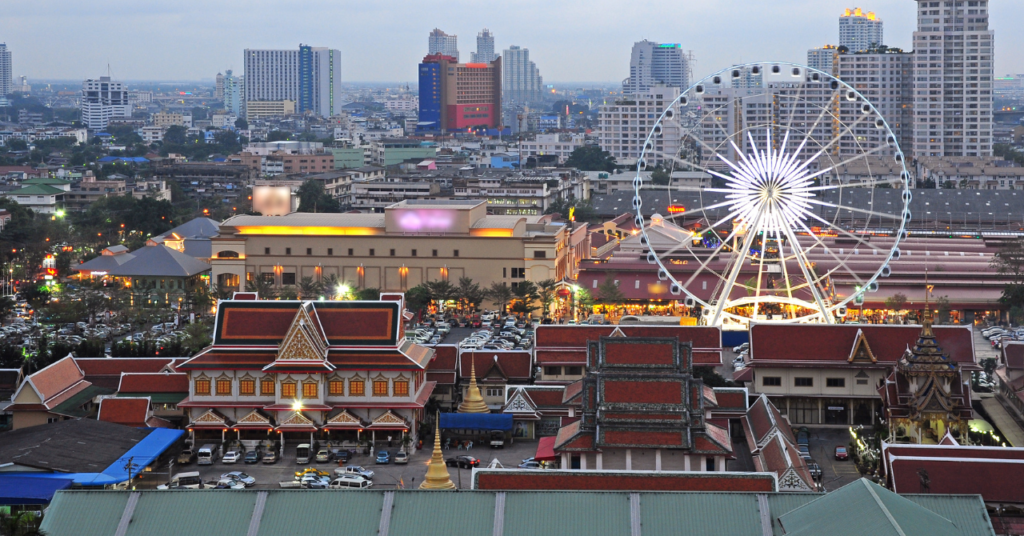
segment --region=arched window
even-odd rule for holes
[[[226,250],[218,252],[217,258],[223,259],[234,258],[236,259],[240,257],[239,253],[231,250]]]

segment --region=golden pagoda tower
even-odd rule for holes
[[[458,406],[458,413],[489,413],[490,410],[484,401],[476,382],[475,367],[475,359],[471,358],[471,375],[470,384],[467,390],[466,399]]]
[[[435,438],[433,454],[429,463],[425,478],[418,489],[433,490],[441,490],[456,489],[455,484],[451,481],[449,473],[442,454],[439,427],[439,417],[438,415],[435,433]]]

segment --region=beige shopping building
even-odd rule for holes
[[[386,207],[384,213],[359,213],[341,214],[293,213],[283,216],[234,216],[221,224],[219,236],[212,240],[212,280],[222,289],[244,289],[245,282],[260,278],[279,286],[295,285],[305,277],[320,280],[334,275],[357,288],[376,288],[387,291],[403,291],[427,281],[446,279],[456,285],[460,277],[469,277],[484,287],[499,281],[514,286],[523,281],[563,280],[576,278],[579,262],[590,252],[585,224],[569,225],[551,222],[551,216],[488,216],[484,201],[408,200]]]

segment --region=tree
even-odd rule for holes
[[[507,304],[512,300],[514,296],[511,289],[503,282],[494,282],[485,292],[488,299],[489,299],[500,308],[503,315],[506,311]]]
[[[533,312],[539,308],[535,304],[540,298],[537,285],[531,281],[523,281],[511,290],[517,301],[513,306],[513,311],[524,314]]]
[[[270,142],[277,141],[285,141],[290,140],[292,134],[279,130],[273,130],[268,133],[266,141]]]
[[[184,126],[178,125],[174,125],[169,127],[164,133],[163,140],[164,145],[184,145],[187,141],[187,130]]]
[[[380,300],[380,293],[381,293],[379,288],[365,288],[354,291],[353,295],[355,300],[367,301]]]
[[[444,303],[457,297],[457,288],[446,280],[433,280],[424,284],[429,293],[432,300],[436,302],[440,308]]]
[[[321,294],[321,286],[314,281],[312,277],[302,277],[298,285],[298,291],[299,295],[302,299],[309,300],[315,299],[317,297]]]
[[[583,171],[601,171],[610,172],[614,170],[616,165],[615,158],[608,152],[595,145],[586,145],[578,148],[572,152],[565,164],[566,167],[574,167]]]
[[[336,274],[331,273],[324,277],[322,279],[319,284],[319,292],[326,300],[332,300],[339,294],[342,283],[339,280]],[[346,287],[351,290],[353,286],[346,283]],[[345,295],[340,297],[344,299]]]
[[[235,128],[239,130],[248,130],[249,126],[247,120],[244,118],[237,118],[234,124]]]
[[[189,349],[193,353],[197,352],[209,345],[212,341],[211,334],[211,330],[209,326],[202,322],[194,322],[186,326],[184,330],[185,335],[182,341],[183,345]]]
[[[1024,307],[1024,240],[1018,239],[1006,242],[994,256],[990,264],[995,268],[1000,275],[1009,277],[1010,281],[1004,286],[1000,300],[1005,305],[1009,307]]]
[[[608,305],[617,305],[625,302],[626,298],[613,278],[613,274],[609,274],[602,283],[598,285],[595,300],[598,303]]]
[[[553,279],[546,279],[538,282],[538,293],[542,308],[542,314],[545,316],[549,314],[551,305],[555,301],[557,290],[557,282]]]
[[[908,302],[907,296],[901,293],[897,293],[885,299],[886,308],[897,312],[905,309]]]
[[[559,198],[553,201],[545,211],[545,214],[558,214],[566,221],[570,221],[570,212],[572,212],[572,220],[582,222],[595,222],[599,220],[596,211],[593,207],[591,200],[581,200],[574,197],[566,199]]]
[[[248,292],[257,292],[260,299],[272,299],[275,297],[276,293],[273,282],[265,280],[260,276],[258,275],[251,280],[246,282],[245,289]]]
[[[666,186],[670,184],[671,176],[668,170],[660,165],[654,169],[651,175],[652,182],[656,185],[662,186]]]
[[[340,207],[337,201],[325,192],[323,184],[319,181],[310,179],[303,182],[296,193],[301,201],[297,212],[318,212],[335,213],[340,211]]]
[[[425,284],[420,284],[406,291],[405,296],[406,308],[413,313],[418,314],[422,312],[430,303],[432,299],[431,292]]]
[[[472,278],[466,277],[460,277],[456,292],[460,310],[465,310],[477,306],[485,299],[484,292],[477,283],[473,282]]]
[[[15,301],[10,297],[6,296],[2,296],[0,299],[0,323],[7,319],[7,318],[12,312],[16,305]]]
[[[40,528],[43,517],[34,512],[24,511],[14,514],[4,514],[0,515],[0,536],[45,536],[45,534]]]

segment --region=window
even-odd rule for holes
[[[459,250],[454,250],[453,253],[453,257],[459,257]]]
[[[327,254],[328,256],[332,256],[333,254],[333,248],[328,248],[327,250]]]
[[[562,368],[559,366],[545,366],[544,369],[544,374],[547,375],[554,376],[561,375]]]
[[[507,270],[504,266],[502,269],[502,278],[507,278]]]
[[[240,380],[239,387],[239,394],[246,396],[254,396],[256,383],[254,379],[249,378],[245,378]]]
[[[486,389],[485,396],[492,397],[499,397],[503,396],[503,389],[499,387],[488,387]]]
[[[273,273],[261,273],[260,276],[263,282],[269,284],[274,284],[275,277]]]
[[[353,256],[354,254],[354,249],[352,248],[348,248],[348,256]]]
[[[375,256],[375,249],[372,249],[372,247],[369,251],[369,256]]]
[[[541,250],[535,250],[534,253],[534,258],[546,258],[546,253],[548,252]]]
[[[389,252],[392,257],[396,256],[396,250],[394,249],[390,249]]]
[[[312,255],[312,248],[307,248],[306,250],[306,254],[308,255]]]
[[[438,255],[438,250],[434,249],[433,251],[432,249],[432,255],[433,257],[437,257]]]
[[[373,396],[388,396],[388,380],[373,380]]]
[[[826,387],[841,388],[845,387],[845,378],[826,378]]]
[[[514,278],[525,278],[525,268],[518,268],[514,267],[512,268],[511,269],[511,277]]]
[[[344,396],[344,380],[330,380],[328,385],[329,389],[329,396]]]
[[[394,383],[394,396],[407,396],[409,393],[409,382],[405,380],[396,380]]]
[[[354,379],[349,381],[349,396],[364,396],[365,392],[365,385],[364,381],[360,379],[356,380]]]
[[[291,255],[291,248],[285,248],[285,254],[287,255]]]
[[[197,379],[195,382],[195,391],[196,395],[210,395],[211,391],[211,383],[209,379]]]
[[[264,250],[264,254],[266,255],[270,255],[270,249],[269,247],[265,247]]]
[[[216,381],[216,393],[218,396],[227,395],[231,395],[232,388],[231,387],[231,380],[229,379],[223,378]]]
[[[267,378],[263,378],[260,383],[260,387],[261,395],[266,396],[275,396],[275,383],[273,379]]]
[[[807,377],[795,377],[794,380],[794,385],[798,387],[813,387],[813,378]]]
[[[296,275],[293,271],[288,273],[282,273],[282,285],[295,285],[296,281]]]
[[[417,255],[417,251],[416,249],[412,249],[411,252],[411,256],[416,257]]]
[[[318,384],[314,382],[304,382],[302,386],[303,398],[308,399],[314,399],[318,397]]]
[[[282,383],[281,394],[281,398],[288,399],[292,399],[296,398],[297,388],[296,383],[290,383]]]
[[[774,377],[766,376],[762,378],[762,386],[781,386],[782,382],[781,381],[781,377]]]
[[[856,382],[857,385],[868,385],[868,380],[866,379],[857,379]]]
[[[582,375],[583,371],[581,366],[570,366],[565,368],[565,375]]]

